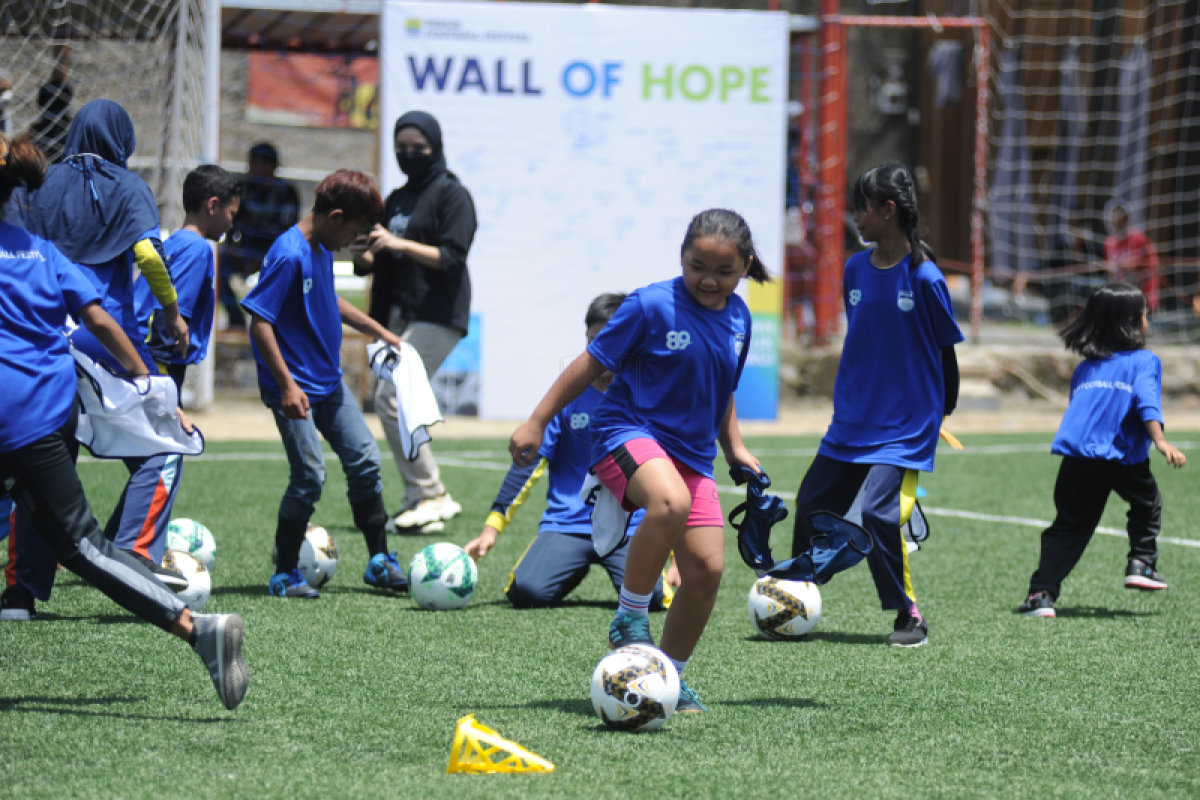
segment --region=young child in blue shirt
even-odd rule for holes
[[[477,560],[487,554],[543,474],[548,473],[547,505],[536,536],[513,569],[503,592],[516,608],[540,608],[556,606],[582,582],[592,564],[602,565],[617,590],[622,585],[629,546],[626,542],[605,556],[598,555],[592,541],[592,510],[579,496],[591,463],[592,420],[613,376],[607,371],[551,420],[538,453],[540,462],[526,467],[511,466],[480,535],[465,546],[466,552]],[[626,297],[616,293],[597,296],[589,306],[585,318],[588,343],[594,340]],[[674,588],[660,580],[651,599],[650,608],[659,609],[669,606]],[[644,513],[639,509],[628,522],[635,530]]]
[[[638,643],[653,645],[647,614],[655,586],[672,550],[681,580],[664,626],[661,647],[682,677],[678,712],[694,713],[706,710],[681,675],[710,617],[723,571],[724,523],[712,470],[718,440],[730,465],[761,469],[741,440],[733,397],[750,347],[751,319],[747,305],[734,293],[743,276],[762,283],[769,279],[744,218],[732,211],[715,209],[700,213],[690,221],[681,249],[682,276],[633,291],[584,353],[563,372],[529,418],[510,438],[510,453],[520,467],[533,463],[550,420],[607,370],[616,376],[593,416],[592,465],[598,479],[627,510],[646,509],[631,543],[618,608],[608,632],[612,648]]]
[[[1032,617],[1055,618],[1054,602],[1061,596],[1061,585],[1080,559],[1098,525],[1111,492],[1130,504],[1127,527],[1130,546],[1125,576],[1125,588],[1151,591],[1169,588],[1165,579],[1158,573],[1156,540],[1161,526],[1161,497],[1150,469],[1149,450],[1151,442],[1176,470],[1187,464],[1185,455],[1165,440],[1161,407],[1161,365],[1156,355],[1144,348],[1148,325],[1146,300],[1140,289],[1120,282],[1093,289],[1081,314],[1060,332],[1066,347],[1084,357],[1072,377],[1070,402],[1051,447],[1053,453],[1063,456],[1054,491],[1056,518],[1042,534],[1039,566],[1031,578],[1029,595],[1018,611]]]
[[[356,525],[364,535],[370,557],[363,579],[369,586],[407,592],[408,583],[394,553],[387,553],[385,528],[388,518],[382,501],[381,452],[354,397],[341,378],[340,357],[343,324],[399,348],[399,338],[335,293],[332,252],[345,247],[374,226],[383,211],[383,201],[372,179],[359,172],[338,169],[316,186],[313,210],[276,240],[263,261],[259,282],[241,303],[252,316],[250,330],[262,401],[271,409],[290,464],[290,478],[279,508],[276,536],[276,567],[268,588],[272,596],[316,599],[320,593],[306,582],[298,567],[299,553],[327,475],[320,438],[324,437],[338,455],[347,478],[348,496]]]
[[[928,622],[918,611],[901,524],[901,492],[906,481],[915,485],[917,471],[932,471],[941,422],[956,407],[958,389],[958,368],[953,346],[964,339],[955,321],[947,284],[933,261],[932,252],[918,235],[920,221],[913,179],[904,165],[893,163],[872,168],[859,178],[854,189],[854,217],[862,238],[876,247],[850,256],[843,275],[843,292],[848,326],[836,380],[833,420],[798,491],[792,556],[808,551],[814,533],[809,516],[818,510],[845,516],[862,489],[862,524],[871,536],[873,546],[867,560],[883,609],[898,613],[887,644],[912,648],[927,643]]]
[[[195,614],[138,561],[105,540],[89,505],[74,466],[79,447],[75,434],[78,415],[76,365],[63,330],[69,314],[81,322],[114,359],[134,376],[148,374],[140,355],[119,324],[102,306],[100,295],[91,282],[47,240],[0,220],[0,386],[4,386],[5,402],[0,405],[0,484],[10,492],[35,537],[49,549],[52,559],[84,579],[128,611],[191,644],[204,663],[226,709],[238,707],[248,687],[248,673],[241,651],[245,624],[239,615]],[[0,206],[18,184],[36,190],[45,173],[44,155],[25,140],[12,144],[0,134]],[[13,585],[0,600],[0,620],[31,620],[33,605],[13,602],[13,596],[26,590]]]

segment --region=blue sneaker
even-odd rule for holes
[[[268,589],[270,595],[279,597],[309,599],[316,599],[320,597],[320,593],[308,583],[297,568],[289,572],[276,574],[270,580]]]
[[[699,700],[694,690],[689,686],[680,677],[680,693],[675,712],[678,713],[702,713],[708,710]]]
[[[655,647],[649,628],[647,615],[637,615],[625,613],[618,611],[615,616],[610,626],[609,639],[611,649],[615,650],[625,646],[636,644],[644,644]]]
[[[363,577],[364,583],[374,587],[392,590],[398,592],[409,592],[408,580],[398,563],[395,552],[388,554],[378,554],[372,557],[368,564]]]

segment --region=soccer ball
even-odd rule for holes
[[[164,554],[162,566],[179,572],[187,578],[188,586],[176,595],[194,612],[200,612],[207,603],[211,590],[211,574],[197,558],[187,553],[167,549]]]
[[[211,572],[214,566],[217,553],[217,547],[212,533],[205,525],[190,519],[172,519],[168,525],[166,545],[167,549],[190,554],[202,563],[206,569]]]
[[[408,577],[411,595],[421,608],[435,610],[444,610],[461,608],[469,602],[475,591],[477,579],[477,569],[474,562],[463,549],[453,544],[444,542],[429,545],[414,556],[409,566]]]
[[[800,640],[817,626],[821,615],[822,603],[818,586],[809,582],[789,581],[766,576],[757,581],[751,589],[748,599],[748,609],[750,620],[759,634],[767,639],[782,640]]]
[[[595,712],[610,729],[633,732],[646,732],[658,729],[674,714],[679,699],[680,681],[677,671],[665,654],[655,648],[645,645],[630,645],[618,649],[603,658],[592,675],[591,696]]]
[[[332,536],[323,527],[308,525],[306,536],[300,550],[298,565],[299,570],[309,584],[318,589],[324,587],[333,577],[337,569],[339,558],[338,548]]]

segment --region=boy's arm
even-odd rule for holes
[[[309,401],[307,395],[294,381],[279,348],[273,325],[259,316],[252,314],[250,332],[272,376],[282,392],[281,403],[284,414],[290,419],[307,419],[309,415]]]
[[[109,314],[104,310],[99,302],[95,301],[88,304],[81,309],[78,316],[80,321],[111,354],[116,358],[123,368],[136,377],[147,377],[148,371],[137,351],[123,330]]]
[[[742,465],[753,469],[761,474],[761,466],[759,462],[744,446],[737,421],[734,397],[731,393],[726,413],[718,437],[719,442],[727,462],[732,466]]]
[[[524,503],[536,482],[544,475],[548,465],[548,460],[544,458],[535,466],[522,467],[514,465],[510,468],[499,492],[492,505],[492,509],[479,536],[464,547],[465,551],[473,558],[479,558],[487,554],[500,534],[514,517],[518,509]]]
[[[1185,455],[1166,441],[1162,425],[1156,420],[1147,420],[1145,424],[1156,449],[1164,455],[1171,466],[1178,469],[1186,465],[1187,460]]]
[[[175,350],[182,355],[186,354],[189,344],[189,331],[187,323],[179,312],[177,301],[177,294],[160,249],[161,243],[156,246],[155,240],[144,238],[135,243],[133,250],[134,259],[143,277],[163,309],[166,321],[175,339]]]
[[[383,341],[395,348],[399,348],[401,344],[399,337],[341,297],[338,297],[338,308],[343,323],[362,333]]]

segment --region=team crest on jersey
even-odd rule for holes
[[[734,348],[735,355],[740,356],[744,346],[745,336],[744,332],[739,332],[735,334]]]
[[[588,426],[590,419],[589,413],[578,413],[572,414],[570,418],[570,424],[571,428],[576,430],[584,428]]]
[[[910,291],[900,290],[898,294],[897,304],[900,309],[905,312],[911,311],[914,307],[913,292]]]
[[[303,293],[308,294],[312,287],[314,281],[310,278],[304,280],[303,285]]]
[[[852,306],[856,306],[860,302],[861,298],[861,291],[857,289],[852,289],[849,293],[849,301]]]

